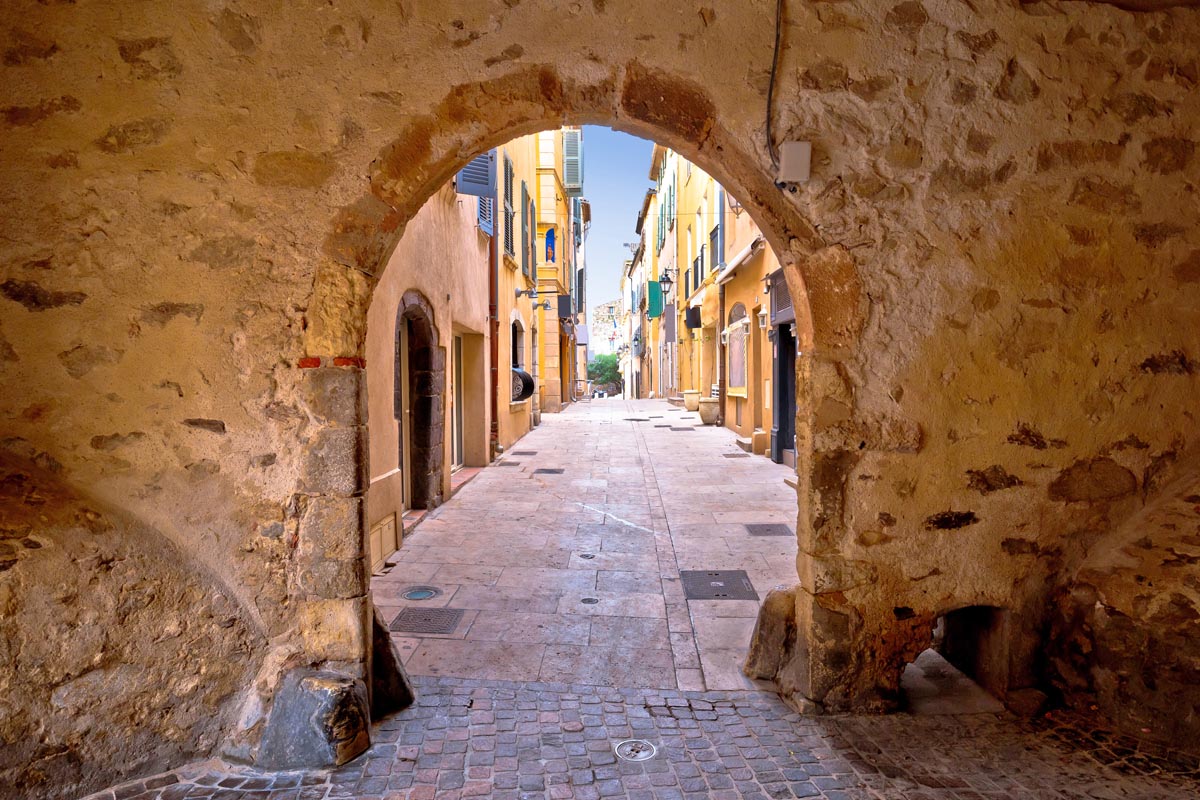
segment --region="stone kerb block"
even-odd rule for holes
[[[270,769],[320,768],[338,766],[347,762],[365,751],[370,745],[368,701],[366,687],[361,681],[337,673],[307,669],[294,669],[286,675],[278,692],[265,730],[257,762],[258,767]]]

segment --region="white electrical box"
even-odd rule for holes
[[[777,183],[784,184],[806,183],[810,177],[811,157],[811,142],[805,141],[785,141],[780,146],[780,153]]]

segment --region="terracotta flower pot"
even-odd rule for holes
[[[700,396],[700,392],[697,390],[686,390],[682,392],[685,410],[693,412],[698,410],[698,404]]]
[[[713,425],[717,423],[719,416],[719,398],[706,397],[698,399],[698,408],[701,420],[706,425]]]

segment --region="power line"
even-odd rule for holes
[[[766,133],[768,153],[774,168],[778,171],[779,164],[775,152],[772,130],[772,122],[773,100],[781,42],[783,4],[784,0],[776,0],[775,33],[773,54],[771,63],[766,106]]]

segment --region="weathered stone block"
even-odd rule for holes
[[[365,491],[368,481],[366,428],[362,426],[349,427],[327,427],[319,429],[308,441],[301,462],[301,490],[315,494],[358,495]]]
[[[1050,499],[1065,502],[1091,502],[1114,499],[1133,494],[1137,488],[1137,480],[1133,473],[1110,458],[1098,458],[1086,461],[1078,461],[1064,471],[1049,485]]]
[[[299,621],[306,653],[315,660],[333,660],[350,661],[365,660],[369,648],[368,611],[369,597],[307,600],[299,604]]]
[[[315,559],[308,563],[300,565],[296,577],[295,587],[302,596],[316,597],[327,599],[348,599],[360,597],[367,592],[369,576],[364,556],[361,555],[347,559]]]
[[[750,650],[741,671],[750,678],[773,680],[785,661],[790,648],[794,645],[797,634],[795,595],[793,589],[785,587],[776,587],[769,591],[760,608],[750,644]]]
[[[269,769],[321,768],[342,765],[370,747],[368,702],[366,688],[361,681],[335,673],[306,669],[296,669],[287,674],[275,696],[274,703],[264,734],[257,761],[258,766]]]
[[[366,423],[366,398],[363,383],[363,369],[327,367],[304,370],[301,388],[303,403],[318,420],[330,425],[349,427]]]
[[[362,497],[323,495],[307,498],[299,525],[298,557],[307,560],[322,558],[331,559],[348,559],[361,555],[364,551],[365,504]]]

